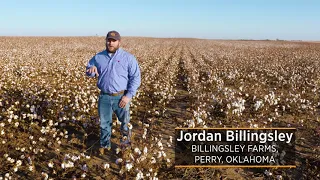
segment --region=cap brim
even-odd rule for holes
[[[107,39],[121,40],[119,38],[108,37]]]

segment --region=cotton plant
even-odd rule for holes
[[[259,41],[238,42],[224,41],[206,41],[146,39],[126,39],[124,48],[136,55],[142,70],[142,84],[132,102],[130,112],[135,137],[132,149],[127,151],[116,149],[112,151],[119,160],[114,162],[101,162],[99,166],[91,166],[97,158],[84,143],[99,131],[99,119],[97,115],[97,105],[99,91],[96,87],[96,79],[84,77],[84,68],[88,60],[101,48],[96,37],[78,38],[12,38],[4,37],[0,44],[0,51],[2,75],[0,79],[0,141],[4,155],[0,157],[0,161],[6,173],[2,178],[17,179],[19,173],[29,174],[34,177],[41,177],[45,179],[68,178],[89,178],[101,172],[109,174],[116,167],[121,175],[114,175],[118,178],[126,175],[138,179],[161,179],[159,169],[163,162],[169,167],[174,163],[169,151],[174,148],[172,133],[166,140],[161,132],[172,119],[165,123],[159,123],[166,116],[170,117],[171,106],[178,99],[182,92],[179,88],[183,87],[186,107],[184,111],[185,119],[176,123],[177,127],[223,127],[227,126],[246,127],[269,127],[288,116],[306,116],[286,126],[296,126],[311,127],[309,119],[317,119],[316,114],[319,104],[319,98],[316,94],[320,89],[317,45],[311,44],[307,46],[297,43],[278,43]],[[272,178],[282,179],[288,178],[269,171],[263,175]],[[118,139],[120,135],[117,129],[121,123],[115,120],[112,132]],[[70,152],[65,149],[68,145]],[[206,77],[202,78],[203,73]]]

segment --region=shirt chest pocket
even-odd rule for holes
[[[126,62],[122,62],[117,60],[116,61],[114,64],[115,68],[114,68],[117,74],[122,75],[127,75],[128,71],[128,66]]]

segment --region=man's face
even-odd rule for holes
[[[109,38],[111,39],[107,39],[106,46],[109,52],[113,53],[116,52],[117,48],[118,50],[120,46],[120,40],[116,40]]]

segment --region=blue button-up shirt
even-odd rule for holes
[[[141,83],[141,76],[140,69],[138,63],[136,59],[133,55],[126,51],[121,48],[119,48],[113,55],[112,57],[109,56],[107,51],[105,50],[95,55],[88,63],[86,69],[88,69],[93,66],[96,66],[99,74],[97,84],[98,88],[102,91],[106,93],[116,93],[122,90],[127,90],[126,96],[131,98],[135,95],[137,90]],[[90,73],[86,72],[87,76],[94,77],[96,73]]]

